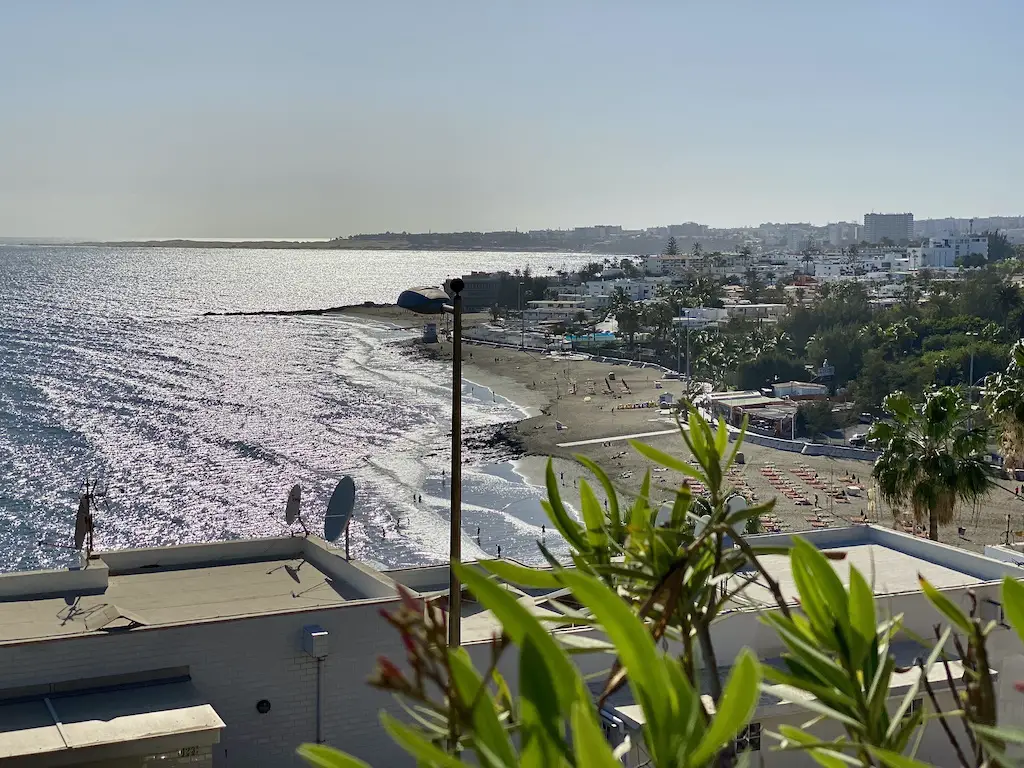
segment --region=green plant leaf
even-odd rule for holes
[[[522,586],[537,588],[551,588],[556,589],[562,586],[554,571],[531,568],[506,560],[483,560],[478,564],[484,569],[507,582]]]
[[[856,644],[853,648],[854,654],[853,662],[856,667],[860,666],[871,645],[877,629],[877,623],[873,592],[861,573],[855,568],[851,566],[850,571],[850,585],[849,598],[850,624],[853,636],[857,638]]]
[[[948,598],[928,582],[924,577],[919,574],[918,579],[923,591],[933,606],[957,627],[966,634],[971,634],[972,627],[968,616]]]
[[[1024,585],[1009,577],[1004,577],[1002,588],[1003,611],[1020,638],[1024,643]]]
[[[523,642],[519,665],[521,728],[520,768],[543,768],[560,764],[564,748],[564,720],[558,711],[558,692],[553,689],[553,678],[544,661],[543,656],[530,638],[526,637]],[[573,705],[573,713],[578,703]]]
[[[734,463],[740,448],[744,442],[748,424],[749,417],[744,415],[739,434],[733,444],[732,450],[730,452],[725,467],[727,471]]]
[[[591,549],[596,550],[607,549],[608,537],[605,528],[605,515],[597,498],[586,479],[580,478],[581,511],[586,528],[586,536]]]
[[[750,651],[745,649],[740,655],[732,670],[718,703],[716,712],[707,730],[691,757],[692,764],[700,765],[710,760],[724,746],[733,739],[751,717],[758,701],[760,681],[760,667]]]
[[[579,525],[567,512],[561,499],[553,466],[553,462],[549,458],[546,469],[546,483],[548,494],[548,499],[542,501],[542,505],[552,522],[569,544],[579,551],[583,552],[588,550],[588,545]]]
[[[612,749],[597,723],[595,718],[593,704],[578,700],[573,706],[572,718],[573,742],[578,766],[587,766],[587,768],[621,768],[621,763],[614,757]]]
[[[909,687],[899,707],[894,714],[885,736],[891,738],[896,732],[917,695],[923,682],[944,648],[952,631],[951,627],[947,625],[929,655],[920,671],[920,675]]]
[[[676,698],[659,673],[662,668],[654,642],[644,625],[631,608],[614,592],[597,578],[578,572],[567,572],[563,576],[575,597],[593,613],[615,646],[621,662],[628,673],[629,685],[647,720],[647,729],[652,738],[648,746],[656,761],[660,753],[666,758],[673,725],[671,711]]]
[[[868,751],[889,768],[933,768],[927,764],[901,754],[897,753],[870,745],[867,745]]]
[[[802,538],[796,536],[792,558],[794,575],[799,564],[803,568],[808,577],[806,585],[820,595],[821,604],[826,614],[835,618],[843,629],[845,634],[849,634],[849,598],[835,570],[820,551]],[[826,622],[829,630],[831,622]]]
[[[370,768],[369,764],[363,761],[345,754],[334,748],[326,745],[307,743],[299,746],[296,753],[314,767],[319,768]]]
[[[1024,729],[1008,726],[986,726],[976,723],[971,725],[975,731],[990,740],[1006,742],[1024,746]]]
[[[441,768],[465,768],[463,763],[426,739],[412,728],[402,723],[385,712],[381,712],[381,722],[385,729],[395,742],[418,761],[426,765]]]
[[[728,443],[728,432],[724,419],[720,417],[718,420],[717,429],[715,437],[715,448],[718,455],[720,457],[724,456]]]
[[[639,453],[658,464],[665,467],[679,472],[701,482],[705,482],[704,474],[688,463],[651,446],[636,440],[631,440],[630,443]]]
[[[603,487],[608,503],[608,514],[610,527],[616,542],[621,544],[623,539],[623,521],[621,516],[617,494],[611,480],[601,467],[587,457],[578,454],[574,457],[595,476]]]
[[[501,624],[504,632],[519,647],[528,635],[544,659],[554,681],[554,688],[558,692],[560,709],[565,717],[569,717],[572,698],[575,694],[575,683],[579,676],[576,669],[552,636],[532,613],[520,604],[512,594],[474,569],[460,563],[452,563],[452,567],[462,581],[485,607],[492,611]]]
[[[779,725],[779,731],[781,736],[790,741],[805,748],[814,760],[826,768],[841,768],[845,765],[861,766],[863,762],[832,748],[832,744],[828,742],[823,742],[811,734],[792,725]],[[784,747],[782,751],[791,751]]]
[[[515,763],[515,754],[508,733],[500,722],[492,698],[481,677],[474,667],[468,653],[464,648],[460,647],[453,651],[449,651],[449,661],[453,681],[460,700],[467,706],[472,705],[470,712],[475,746],[484,746],[504,764],[511,765]]]

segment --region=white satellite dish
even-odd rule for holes
[[[695,521],[694,534],[695,538],[699,538],[708,525],[710,520],[710,516],[705,514],[701,516]]]
[[[330,542],[336,541],[346,529],[354,507],[356,489],[352,478],[346,474],[338,483],[329,502],[324,524],[324,539]]]
[[[289,493],[286,505],[286,525],[291,526],[297,519],[301,524],[301,486],[297,484],[292,487]]]
[[[726,499],[726,512],[730,515],[748,508],[748,503],[745,497],[739,494],[735,494]]]

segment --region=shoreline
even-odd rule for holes
[[[579,480],[584,476],[603,504],[603,489],[573,457],[580,453],[598,464],[608,475],[623,505],[638,495],[645,472],[651,471],[651,495],[654,503],[670,503],[681,480],[678,474],[657,467],[618,437],[651,433],[642,441],[672,455],[690,459],[674,420],[650,405],[665,393],[677,398],[683,389],[679,380],[661,378],[660,371],[466,343],[463,380],[489,389],[524,411],[525,418],[503,424],[468,454],[491,462],[510,461],[517,475],[545,495],[545,466],[551,456],[566,503],[577,507]],[[872,462],[804,455],[744,442],[744,464],[736,466],[730,479],[734,487],[756,504],[775,498],[774,514],[781,531],[793,533],[819,527],[843,527],[864,516],[872,523],[900,529],[891,510],[880,500],[870,500]],[[1010,516],[1012,530],[1024,531],[1024,497],[1015,496],[1011,482],[1001,480],[979,508],[962,508],[953,524],[939,529],[941,542],[976,551],[1001,542]],[[409,327],[409,314],[394,307],[356,307],[345,313]],[[451,359],[450,343],[425,346],[413,340],[405,345],[407,355],[426,355],[441,361]],[[484,315],[467,316],[467,324],[487,321]],[[828,488],[845,491],[838,499],[825,492]]]

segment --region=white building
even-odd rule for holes
[[[933,637],[933,625],[944,621],[919,590],[918,574],[924,576],[953,603],[967,609],[971,602],[967,592],[974,590],[984,620],[1002,617],[1000,580],[1005,576],[1024,577],[1022,569],[975,553],[879,527],[861,526],[848,528],[820,530],[799,534],[823,551],[843,552],[843,560],[829,561],[848,587],[851,564],[869,579],[884,615],[903,614],[904,633],[895,637],[890,652],[907,671],[894,673],[889,688],[889,709],[894,712],[919,674],[913,660],[926,657],[929,649],[914,642],[910,633],[927,638]],[[774,633],[766,632],[759,612],[777,610],[761,578],[745,593],[756,605],[726,611],[724,617],[712,627],[720,678],[727,678],[732,661],[744,646],[751,647],[765,664],[779,665],[784,647]],[[799,704],[799,694],[788,688],[770,686],[759,698],[751,723],[737,737],[737,748],[754,753],[752,765],[785,767],[810,764],[788,752],[770,751],[777,743],[766,734],[784,725],[800,725],[814,716]],[[1024,650],[1015,632],[1002,623],[988,640],[990,666],[996,677],[999,721],[1002,726],[1024,722],[1024,702],[1012,683],[1024,677]],[[624,764],[632,768],[643,766],[649,758],[642,737],[643,714],[625,687],[607,701],[602,713],[606,735],[616,744],[629,734],[633,746]],[[939,723],[933,719],[926,725],[916,757],[924,763],[939,766],[950,765],[950,747]],[[789,559],[784,556],[767,556],[760,561],[779,584],[786,599],[795,605],[797,593]],[[944,666],[936,665],[927,677],[943,711],[958,708],[949,688]],[[840,736],[841,728],[829,721],[809,728],[822,739]],[[768,546],[790,544],[791,534],[751,537],[751,542]],[[949,668],[953,681],[963,688],[964,670],[955,651],[946,648],[953,660]],[[918,705],[931,712],[927,694],[921,691]],[[958,732],[962,744],[967,740]]]
[[[729,318],[739,318],[747,320],[773,322],[777,322],[787,316],[790,308],[787,304],[773,303],[738,303],[727,305],[725,309]]]
[[[527,303],[527,307],[523,312],[523,322],[528,329],[535,329],[554,324],[570,324],[582,318],[584,322],[590,322],[593,318],[593,312],[587,308],[585,299],[578,297],[573,299],[563,298],[555,300],[532,300]]]
[[[933,269],[950,269],[955,267],[957,259],[965,257],[971,254],[977,254],[987,259],[988,255],[988,242],[987,237],[980,235],[952,235],[947,237],[931,238],[926,245],[909,248],[908,253],[912,270],[928,268]]]
[[[675,325],[685,328],[702,328],[715,327],[728,321],[728,311],[723,308],[714,308],[698,307],[696,308],[683,308],[680,312],[680,316],[673,319]]]
[[[896,244],[914,239],[914,217],[912,213],[885,214],[867,213],[864,218],[863,238],[870,243],[879,243],[886,238]]]
[[[829,389],[827,385],[804,382],[790,381],[788,382],[781,382],[773,384],[772,391],[774,396],[780,398],[788,398],[792,400],[805,399],[820,399],[829,396]]]
[[[587,281],[583,287],[584,294],[591,296],[603,295],[611,297],[620,289],[631,301],[642,301],[656,297],[660,291],[672,284],[672,277],[649,276],[641,278],[624,278],[609,280],[597,280]]]
[[[413,764],[379,726],[379,710],[399,711],[391,696],[366,686],[365,679],[380,654],[401,664],[406,655],[398,634],[378,616],[399,606],[398,584],[408,588],[416,601],[444,597],[448,587],[447,565],[382,571],[345,557],[314,536],[289,537],[98,553],[81,569],[0,574],[0,764],[23,767],[207,768],[300,766],[294,750],[300,743],[319,741],[336,746],[380,768]],[[845,559],[830,561],[844,583],[852,563],[870,578],[880,612],[903,615],[906,636],[896,637],[892,649],[902,663],[922,653],[909,634],[929,637],[940,618],[918,589],[917,574],[922,574],[956,605],[967,606],[973,591],[983,619],[1002,617],[1000,579],[1024,574],[1017,565],[878,527],[866,526],[800,533],[817,548],[845,553]],[[764,586],[756,583],[711,626],[715,649],[723,674],[744,646],[771,664],[784,650],[778,635],[766,629],[761,613],[775,609]],[[1015,633],[1000,624],[987,643],[991,667],[998,674],[1000,723],[1019,727],[1024,721],[1024,703],[1012,684],[1024,676],[1024,649]],[[792,766],[793,754],[768,751],[760,733],[809,719],[790,692],[772,690],[762,697],[743,743],[765,765]],[[635,737],[630,766],[643,764],[642,714],[623,688],[601,711],[610,739],[629,731]],[[486,668],[499,622],[470,601],[463,609],[462,642],[479,670]],[[934,720],[925,730],[918,758],[947,766],[948,746]],[[796,592],[789,559],[781,555],[761,559],[795,609]],[[553,616],[547,590],[524,592],[506,585],[531,612]],[[589,653],[573,657],[585,675],[610,668],[611,658]],[[518,654],[506,653],[498,669],[517,695]],[[897,674],[889,690],[892,707],[913,679],[913,671]],[[943,707],[953,709],[943,671],[933,680]],[[552,623],[557,634],[587,635],[589,628]],[[789,535],[758,536],[757,544],[785,545]],[[954,650],[950,649],[953,679],[963,676]]]

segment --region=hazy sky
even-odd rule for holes
[[[358,232],[561,227],[603,223],[645,226],[695,220],[721,226],[777,221],[857,220],[867,211],[912,211],[919,217],[1024,213],[1023,1],[1019,0],[740,0],[590,1],[322,0],[163,0],[7,0],[0,10],[0,235],[91,237],[323,237]]]

